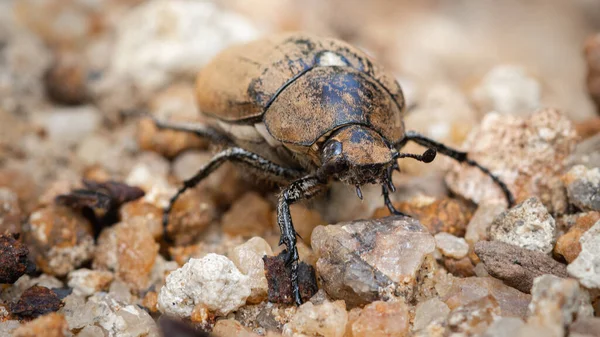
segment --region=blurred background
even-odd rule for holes
[[[139,113],[148,111],[158,117],[176,120],[198,120],[193,84],[196,72],[219,51],[231,44],[254,39],[262,35],[283,31],[300,30],[341,38],[365,50],[397,77],[412,108],[405,120],[408,127],[450,144],[460,145],[470,130],[488,113],[527,115],[539,107],[557,107],[576,122],[585,123],[597,113],[586,85],[587,67],[584,52],[585,40],[600,30],[600,2],[593,0],[466,1],[462,0],[374,0],[370,1],[348,0],[214,0],[1,0],[0,5],[0,170],[0,184],[29,184],[29,190],[40,191],[50,180],[63,179],[79,180],[81,176],[124,179],[140,164],[157,160],[146,149],[175,160],[172,169],[167,163],[150,165],[150,176],[188,177],[203,159],[176,159],[189,148],[206,149],[206,143],[186,136],[159,132],[150,124],[139,122]]]

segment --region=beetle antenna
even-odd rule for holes
[[[437,153],[435,150],[431,149],[427,149],[424,153],[420,155],[416,154],[406,153],[396,153],[394,159],[405,158],[412,158],[419,161],[426,163],[430,163],[431,162],[435,159]]]
[[[361,189],[359,185],[356,185],[356,192],[359,199],[363,200],[363,197]]]

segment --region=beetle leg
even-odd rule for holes
[[[396,215],[407,216],[407,215],[397,210],[394,206],[390,199],[389,194],[389,188],[385,183],[383,184],[382,185],[382,192],[384,199],[385,204],[388,209],[392,215]]]
[[[164,237],[168,239],[167,227],[169,214],[174,204],[180,195],[184,193],[187,189],[194,187],[226,161],[238,162],[250,166],[271,177],[281,180],[290,181],[301,176],[302,172],[292,169],[282,167],[268,160],[263,158],[256,154],[238,147],[232,147],[218,153],[192,177],[184,181],[182,186],[170,200],[168,206],[164,209],[163,218],[163,225]]]
[[[277,214],[277,219],[281,234],[280,244],[286,244],[286,256],[285,260],[286,266],[291,267],[291,279],[294,299],[297,305],[302,305],[302,300],[300,294],[298,278],[298,261],[299,257],[296,245],[296,232],[293,226],[290,211],[290,205],[302,199],[308,199],[316,195],[321,192],[324,186],[324,182],[315,176],[307,176],[293,182],[281,193],[278,201]]]
[[[433,140],[413,131],[407,131],[404,139],[397,143],[395,148],[399,149],[405,145],[408,141],[412,141],[418,144],[438,152],[454,159],[460,163],[464,163],[476,167],[491,178],[501,189],[508,203],[509,208],[514,205],[514,197],[504,182],[485,167],[475,161],[468,158],[468,153],[450,148],[443,144]]]
[[[212,127],[197,123],[181,123],[162,121],[154,117],[150,117],[153,121],[157,128],[167,130],[186,132],[195,134],[200,137],[208,139],[215,143],[223,144],[227,144],[231,143],[228,137]]]

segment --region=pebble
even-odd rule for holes
[[[0,28],[0,38],[4,46],[0,52],[0,72],[2,76],[2,82],[0,82],[0,109],[8,113],[17,113],[21,111],[29,111],[40,106],[44,96],[43,77],[53,58],[50,51],[38,37],[22,30],[20,32],[12,31],[17,24],[2,20]]]
[[[413,331],[418,331],[424,329],[432,323],[436,321],[445,321],[450,311],[449,307],[437,297],[435,297],[428,300],[418,303],[415,310],[415,315],[413,323]]]
[[[513,288],[506,285],[500,280],[490,277],[476,277],[460,278],[452,277],[445,284],[439,283],[436,286],[441,300],[447,304],[450,309],[454,309],[474,301],[490,295],[498,302],[501,310],[500,315],[502,316],[517,317],[526,318],[528,305],[531,299],[531,295],[523,293]]]
[[[146,118],[139,121],[136,133],[139,147],[144,150],[158,153],[168,158],[173,158],[184,151],[190,149],[206,147],[206,140],[201,138],[194,134],[186,132],[167,130],[161,130],[157,128],[154,122],[150,118]]]
[[[108,100],[112,96],[117,96],[125,100],[127,96],[118,96],[123,87],[132,87],[136,89],[128,95],[130,99],[147,98],[166,85],[181,77],[192,77],[217,53],[230,44],[251,40],[258,36],[257,29],[244,18],[237,14],[223,10],[214,3],[207,1],[181,0],[160,0],[141,4],[126,13],[118,22],[116,29],[115,43],[109,68],[102,83],[98,85],[98,94]],[[123,101],[121,105],[126,106],[131,103]]]
[[[73,289],[73,293],[80,296],[90,296],[99,291],[107,290],[114,277],[112,272],[100,270],[92,270],[83,268],[81,269],[75,270],[69,273],[68,278],[68,286]]]
[[[112,298],[118,301],[125,303],[132,303],[134,297],[132,295],[130,286],[126,283],[118,279],[113,281],[110,285],[108,293]]]
[[[468,277],[476,275],[475,270],[475,266],[469,257],[466,256],[462,258],[457,259],[446,257],[442,260],[444,266],[448,272],[455,276],[462,277]]]
[[[343,337],[345,332],[347,321],[348,323],[348,314],[346,310],[346,306],[343,300],[333,301],[333,302],[325,300],[321,303],[316,305],[311,302],[306,302],[300,306],[287,324],[283,327],[283,334],[289,336],[297,334],[302,334],[306,336],[339,337]]]
[[[471,97],[475,104],[482,113],[495,112],[502,114],[506,114],[525,115],[530,113],[541,106],[541,85],[536,79],[529,75],[523,67],[508,64],[495,66],[484,76],[481,82],[473,91]]]
[[[155,240],[159,240],[163,234],[163,229],[162,218],[163,210],[148,202],[142,199],[126,203],[119,208],[119,214],[122,222],[143,222],[147,227],[147,231],[150,232]]]
[[[285,251],[281,251],[277,256],[263,256],[264,265],[268,286],[268,301],[272,303],[278,303],[291,304],[294,302],[294,298],[291,283],[291,270],[286,264]],[[298,285],[300,298],[304,301],[311,299],[318,291],[316,276],[314,267],[302,261],[302,255],[299,250],[300,260],[298,264]],[[303,245],[298,244],[299,248]]]
[[[457,237],[451,234],[443,232],[440,232],[434,236],[436,244],[436,247],[440,250],[443,255],[449,257],[457,259],[461,259],[467,255],[469,250],[469,246],[464,238]]]
[[[409,307],[401,301],[391,302],[375,301],[365,306],[351,326],[352,337],[386,337],[388,336],[401,337],[409,335]]]
[[[581,284],[585,287],[599,289],[600,287],[600,271],[597,267],[600,263],[600,221],[598,221],[580,237],[581,251],[576,259],[572,263],[568,265],[567,270],[570,275],[578,279]]]
[[[101,173],[103,169],[112,176],[116,176],[121,177],[127,173],[129,169],[139,163],[130,156],[131,140],[124,137],[120,138],[113,134],[109,139],[105,134],[97,133],[87,135],[77,143],[75,153],[76,157],[80,163],[90,170],[89,172],[93,174],[92,169],[96,168]],[[107,177],[99,180],[107,180],[111,177]],[[98,180],[95,176],[90,180]]]
[[[512,208],[504,212],[495,219],[489,229],[489,236],[490,240],[499,241],[519,246],[528,249],[548,254],[552,252],[555,240],[555,234],[556,226],[555,221],[538,198],[534,197],[526,200]]]
[[[566,194],[560,178],[566,165],[566,160],[575,147],[577,136],[573,125],[563,113],[554,109],[543,109],[535,112],[526,118],[492,113],[486,115],[478,128],[474,129],[469,135],[462,147],[468,152],[469,158],[476,161],[498,176],[510,189],[519,203],[532,196],[537,196],[551,213],[564,213],[567,208]],[[478,204],[491,200],[504,201],[505,199],[500,189],[494,182],[477,168],[452,162],[450,171],[446,177],[446,181],[452,192]]]
[[[432,254],[435,248],[435,241],[426,229],[418,221],[411,218],[397,216],[374,220],[361,220],[314,228],[312,239],[312,246],[319,258],[317,262],[317,273],[322,287],[333,299],[344,299],[350,307],[369,303],[381,298],[383,289],[391,288],[408,300],[414,299],[418,274],[427,255]]]
[[[49,337],[65,337],[70,336],[70,332],[68,330],[68,326],[64,316],[56,313],[50,313],[50,314],[37,318],[21,326],[15,330],[12,335],[14,337],[36,337],[40,336]]]
[[[89,105],[83,106],[54,108],[53,110],[45,112],[43,115],[37,115],[34,119],[39,119],[38,122],[45,130],[48,135],[50,141],[56,144],[67,146],[72,146],[77,144],[89,134],[94,132],[100,125],[101,121],[101,113],[96,107]]]
[[[29,214],[37,208],[38,198],[41,191],[39,187],[30,174],[30,171],[24,169],[23,165],[16,165],[16,167],[10,168],[8,167],[4,168],[0,168],[0,186],[7,188],[17,195],[19,204],[22,212],[25,214]]]
[[[21,233],[21,221],[23,216],[18,200],[18,196],[13,191],[9,189],[4,187],[0,187],[0,234],[7,233]]]
[[[563,177],[563,181],[565,184],[569,201],[583,211],[600,211],[600,167],[589,169],[582,165],[578,165],[571,168]]]
[[[144,190],[145,194],[143,200],[161,209],[167,206],[172,195],[177,192],[177,188],[169,183],[166,177],[168,173],[169,164],[167,160],[157,155],[155,157],[150,155],[148,163],[138,162],[131,170],[124,182],[131,186],[137,186]]]
[[[17,236],[10,234],[0,234],[0,267],[0,284],[13,284],[23,275],[27,272],[28,267],[30,264],[28,260],[29,251],[27,247],[19,241],[16,240]]]
[[[600,337],[600,317],[583,317],[577,319],[574,323],[569,326],[569,335],[573,337]]]
[[[120,1],[116,3],[92,2],[81,0],[70,0],[66,1],[56,0],[39,1],[31,0],[18,1],[14,8],[15,12],[20,23],[44,39],[44,42],[51,46],[73,49],[81,48],[84,44],[89,43],[105,32],[113,20],[118,18],[117,13],[125,8],[134,4],[135,0]]]
[[[158,254],[159,246],[154,240],[152,233],[148,232],[148,227],[143,221],[134,219],[134,221],[121,222],[103,231],[98,239],[98,245],[93,263],[94,269],[109,270],[115,272],[115,278],[124,282],[134,290],[144,290],[149,286],[150,280],[150,275]]]
[[[100,327],[87,325],[89,326],[84,327],[77,335],[77,337],[95,337],[104,336],[104,330]]]
[[[254,237],[241,245],[234,247],[228,255],[231,260],[241,272],[249,277],[248,282],[251,288],[251,293],[247,300],[248,303],[259,303],[267,298],[268,284],[265,274],[265,270],[263,256],[272,256],[273,252],[270,246],[265,240],[260,237]]]
[[[473,215],[467,226],[466,232],[464,237],[467,242],[472,245],[479,241],[483,241],[488,240],[488,232],[493,220],[499,216],[506,208],[505,204],[501,202],[484,202],[479,204],[477,209]]]
[[[570,263],[574,261],[581,251],[580,237],[600,219],[600,212],[588,212],[586,213],[581,213],[576,216],[575,224],[570,227],[567,232],[558,238],[554,250],[554,254],[564,257],[567,262]]]
[[[62,305],[61,300],[55,292],[48,288],[43,286],[34,285],[23,292],[18,301],[10,305],[10,310],[11,314],[22,319],[35,318],[59,310]]]
[[[25,241],[30,249],[31,255],[38,267],[45,273],[58,276],[64,276],[92,258],[95,246],[91,225],[88,220],[78,213],[68,208],[60,206],[49,206],[31,213],[28,223],[24,227],[24,233]]]
[[[420,195],[407,201],[393,202],[396,209],[410,216],[418,219],[422,225],[426,227],[432,234],[443,232],[449,233],[458,236],[464,236],[467,225],[473,213],[471,209],[464,203],[456,199],[448,198],[436,198]],[[384,206],[377,209],[372,216],[372,218],[380,218],[390,215],[388,208]]]
[[[215,204],[211,198],[200,188],[188,190],[181,195],[174,204],[170,214],[167,229],[168,233],[175,243],[176,246],[187,245],[197,242],[198,239],[217,218],[217,212]]]
[[[405,115],[405,123],[415,130],[425,135],[444,143],[453,145],[460,144],[471,129],[477,125],[478,118],[477,113],[468,100],[464,93],[455,86],[450,85],[438,82],[434,82],[427,89],[419,103],[410,114]],[[400,161],[401,170],[412,174],[417,173],[417,174],[434,170],[435,165],[428,165],[414,161]],[[414,153],[418,151],[418,147],[413,144],[409,144],[402,150],[405,152]]]
[[[514,317],[501,317],[496,319],[481,336],[484,337],[511,337],[518,336],[517,332],[518,333],[525,323],[522,319]]]
[[[226,319],[217,321],[212,331],[213,334],[218,337],[259,337],[259,335],[254,333],[249,329],[245,327],[237,321],[233,319]]]
[[[80,297],[73,295],[67,297],[65,305],[60,311],[65,317],[71,331],[78,331],[83,329],[87,329],[89,333],[99,330],[87,327],[97,327],[101,328],[102,335],[109,337],[160,337],[156,324],[152,318],[147,312],[135,305],[122,302],[116,299],[110,294],[100,292],[93,295],[86,301]]]
[[[183,266],[190,258],[201,258],[211,253],[228,256],[227,255],[233,247],[243,244],[244,240],[240,237],[232,237],[227,235],[225,236],[220,236],[213,241],[205,240],[192,245],[182,246],[177,246],[169,247],[169,253],[171,257],[179,266]]]
[[[248,192],[239,198],[223,216],[221,220],[222,226],[224,233],[235,236],[236,235],[245,236],[262,235],[272,228],[271,209],[271,204],[255,192]]]
[[[13,302],[17,302],[24,292],[28,289],[34,286],[38,286],[45,287],[51,289],[55,289],[64,287],[63,282],[53,276],[43,274],[38,277],[32,279],[30,276],[26,275],[21,276],[12,286],[3,290],[0,294],[0,299],[5,303]]]
[[[183,181],[195,175],[213,156],[213,154],[207,151],[193,149],[184,151],[175,157],[172,164],[172,173],[179,181]],[[218,169],[201,182],[200,185],[206,185],[206,181],[222,169]]]
[[[600,133],[586,139],[582,141],[577,144],[575,150],[568,159],[568,166],[571,167],[577,165],[583,165],[589,168],[595,168],[600,167]]]
[[[448,330],[457,334],[460,335],[472,336],[480,334],[486,330],[489,325],[501,315],[501,309],[498,302],[495,297],[491,295],[487,295],[471,302],[453,309],[448,316],[447,320],[448,324]]]
[[[529,308],[530,315],[526,323],[532,325],[538,325],[553,330],[553,336],[562,336],[564,329],[568,326],[576,319],[593,316],[593,309],[590,303],[590,297],[587,291],[581,287],[576,280],[560,278],[552,275],[543,275],[535,278],[532,290],[532,298]]]
[[[226,315],[244,305],[251,292],[251,287],[249,283],[249,277],[241,273],[231,261],[223,255],[209,254],[200,259],[191,259],[182,267],[169,274],[165,286],[159,291],[158,306],[161,312],[185,318],[191,316],[194,306],[200,304],[204,305],[211,311],[221,315]]]
[[[158,254],[155,261],[150,274],[150,287],[154,287],[158,289],[164,285],[166,278],[170,272],[176,270],[179,266],[176,261],[167,261],[162,255]]]
[[[5,321],[1,321],[0,324],[0,335],[5,336],[12,336],[12,334],[15,330],[21,326],[20,322],[17,320],[7,320]]]
[[[196,100],[195,91],[192,83],[174,83],[151,97],[148,105],[149,113],[160,120],[178,123],[204,124],[204,118],[199,114]],[[137,138],[141,148],[153,151],[170,158],[194,149],[205,149],[209,144],[209,140],[205,138],[189,132],[181,132],[170,130],[163,130],[156,128],[153,121],[149,119],[143,119],[138,123]],[[190,172],[185,178],[191,177],[195,172]],[[193,168],[197,171],[201,166]]]
[[[575,126],[578,134],[582,141],[587,139],[599,133],[600,133],[600,117],[592,117],[584,120],[577,121]]]
[[[44,79],[45,92],[50,99],[56,103],[67,105],[80,105],[84,103],[88,100],[87,84],[86,82],[89,70],[84,56],[79,53],[71,51],[60,51],[54,55],[54,61],[45,74]]]
[[[498,241],[490,241],[492,242],[480,241],[475,246],[475,252],[484,264],[487,272],[492,276],[501,280],[506,284],[519,290],[525,293],[530,293],[535,278],[545,274],[550,274],[565,278],[568,277],[566,266],[554,260],[545,254]]]

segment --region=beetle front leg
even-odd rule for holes
[[[302,300],[300,294],[298,278],[298,261],[299,257],[296,245],[296,238],[297,234],[293,226],[290,211],[290,205],[302,199],[309,199],[322,191],[324,184],[321,180],[314,176],[308,176],[292,182],[281,194],[278,201],[277,214],[277,219],[281,234],[279,244],[285,244],[287,249],[285,261],[287,267],[291,267],[291,278],[294,300],[297,305],[302,305]]]
[[[242,163],[258,170],[267,177],[275,181],[290,181],[301,176],[301,172],[293,169],[282,167],[256,154],[237,147],[232,147],[218,153],[192,177],[184,181],[182,186],[170,200],[168,206],[164,209],[163,218],[163,225],[164,237],[168,240],[167,225],[170,212],[174,204],[180,195],[184,193],[187,189],[192,188],[198,184],[212,173],[226,161]]]
[[[383,194],[385,204],[388,209],[392,215],[394,215],[407,216],[407,215],[397,210],[394,206],[390,199],[389,194],[389,189],[387,185],[386,184],[382,184],[382,196]]]
[[[476,167],[493,180],[501,189],[508,203],[509,208],[514,205],[514,197],[504,182],[485,167],[475,161],[468,158],[468,153],[450,148],[445,145],[413,131],[407,131],[403,140],[395,144],[397,149],[399,149],[405,145],[408,141],[412,141],[418,144],[438,152],[454,159],[460,163],[464,163]]]

